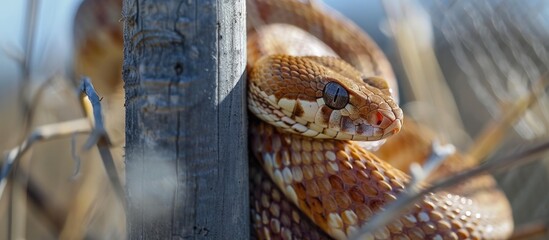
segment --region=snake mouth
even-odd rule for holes
[[[391,136],[399,132],[402,126],[402,120],[400,119],[395,119],[389,126],[384,129],[384,133],[383,137],[386,137]]]
[[[372,111],[360,120],[354,122],[354,132],[351,128],[351,133],[353,136],[353,140],[361,141],[365,141],[380,140],[393,135],[399,132],[402,126],[402,117],[396,112],[390,110],[380,109]],[[342,130],[349,130],[349,126],[345,127],[342,123]]]
[[[387,121],[388,125],[382,127],[374,125],[367,123],[363,123],[356,125],[356,132],[353,136],[353,140],[358,141],[369,141],[380,140],[393,135],[399,132],[402,126],[402,122],[401,119],[394,119],[394,121]]]

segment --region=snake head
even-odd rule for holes
[[[351,119],[354,126],[350,125],[345,129],[349,129],[350,134],[354,134],[353,140],[379,140],[395,134],[399,132],[402,126],[403,112],[395,101],[391,94],[391,91],[385,79],[376,76],[368,77],[355,78],[343,81],[349,92],[351,92],[349,102],[345,108],[347,117]]]
[[[249,76],[249,108],[256,116],[269,123],[287,131],[311,137],[366,141],[371,140],[379,140],[397,133],[401,128],[403,115],[401,110],[391,96],[387,83],[381,77],[362,77],[358,71],[342,60],[336,57],[298,57],[283,55],[273,55],[262,58],[252,69]]]

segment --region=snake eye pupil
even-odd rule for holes
[[[349,101],[349,96],[347,90],[346,90],[339,84],[335,82],[330,82],[325,85],[323,92],[323,98],[326,105],[333,109],[337,110],[341,109],[345,107]]]

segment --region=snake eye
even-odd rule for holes
[[[323,98],[326,105],[333,109],[337,110],[341,109],[345,107],[349,101],[349,95],[347,91],[339,84],[335,82],[330,82],[325,85],[323,92]]]

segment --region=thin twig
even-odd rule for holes
[[[29,201],[29,207],[33,207],[34,211],[41,217],[49,228],[54,237],[58,238],[65,219],[67,215],[66,210],[62,205],[56,204],[40,186],[35,179],[31,178],[31,176],[22,169],[19,169],[17,173],[27,180],[26,194]]]
[[[402,214],[409,207],[421,199],[425,195],[432,192],[436,192],[453,186],[474,177],[489,173],[494,174],[529,162],[542,153],[549,150],[549,140],[520,153],[488,161],[477,167],[454,175],[445,179],[435,182],[431,187],[418,191],[408,189],[401,193],[394,202],[390,203],[386,206],[385,210],[379,213],[372,218],[373,219],[379,218],[379,220],[369,222],[353,235],[352,239],[357,239],[362,235],[368,233],[373,233],[377,229],[388,224],[391,221]]]
[[[398,200],[393,203],[396,205],[393,210],[390,205],[386,211],[376,215],[362,228],[349,239],[359,238],[362,235],[384,226],[399,215],[401,211],[398,207],[406,202],[401,203],[398,201],[406,201],[407,198],[412,198],[416,195],[420,194],[422,186],[425,186],[424,182],[437,167],[447,159],[447,157],[455,153],[455,149],[453,145],[445,144],[447,145],[441,145],[436,139],[432,144],[431,150],[432,148],[431,154],[425,162],[424,166],[422,167],[415,163],[410,166],[410,170],[411,180],[407,185],[404,192],[403,192],[398,196]]]
[[[450,142],[459,145],[462,143],[458,137],[463,137],[463,123],[457,107],[456,101],[449,87],[436,56],[434,48],[433,33],[429,16],[421,5],[415,1],[381,1],[385,11],[388,16],[388,25],[394,38],[402,66],[408,80],[405,84],[409,87],[401,89],[408,96],[408,100],[429,103],[433,112],[428,112],[429,116],[422,116],[423,122],[435,129],[439,138],[443,142]],[[446,114],[439,114],[433,117],[436,112],[443,112]]]
[[[24,56],[22,64],[20,64],[21,72],[21,77],[18,96],[19,103],[21,107],[21,113],[23,126],[27,126],[30,109],[30,104],[27,99],[31,78],[31,68],[34,40],[35,40],[34,36],[36,28],[36,24],[38,4],[38,0],[27,0],[26,25],[25,32],[23,36],[24,52]],[[21,187],[17,187],[14,185],[10,190],[8,222],[7,236],[11,239],[14,238],[25,238],[24,231],[26,218],[22,217],[26,215],[24,206],[26,201],[26,196],[18,194],[16,192],[22,192]],[[18,142],[22,141],[27,132],[21,132]],[[17,164],[11,167],[17,170]]]
[[[434,140],[431,147],[431,154],[425,162],[423,167],[416,163],[410,164],[410,173],[411,177],[410,186],[419,185],[423,183],[431,174],[434,170],[438,168],[447,158],[449,156],[455,153],[455,147],[450,144],[441,145],[438,140]]]
[[[0,171],[0,200],[6,185],[7,177],[11,172],[14,165],[32,146],[35,142],[42,141],[68,136],[75,133],[87,133],[91,131],[91,127],[87,119],[79,119],[58,123],[44,125],[37,128],[28,136],[26,140],[18,146],[10,150],[6,155],[5,160]]]
[[[77,174],[78,175],[81,163],[81,159],[80,159],[79,155],[76,150],[76,134],[73,134],[71,138],[71,155],[75,165],[72,177],[70,178],[76,178]]]
[[[84,146],[84,149],[90,149],[93,145],[97,145],[102,161],[111,183],[115,191],[117,196],[124,206],[126,206],[125,194],[124,189],[117,171],[110,149],[111,144],[103,122],[101,106],[100,102],[101,100],[94,88],[89,78],[84,77],[79,88],[81,94],[86,95],[91,105],[91,112],[86,106],[88,105],[83,101],[81,101],[87,117],[94,120],[94,127],[89,137]]]
[[[546,73],[533,85],[530,92],[525,96],[518,99],[508,108],[506,110],[502,117],[492,120],[483,131],[473,144],[468,152],[468,156],[473,160],[479,163],[482,159],[486,159],[489,153],[493,152],[499,145],[502,141],[512,125],[524,115],[525,111],[531,108],[535,104],[536,104],[540,97],[546,90],[549,85],[549,73]]]
[[[524,164],[525,161],[519,162],[519,160],[549,149],[549,142],[546,143],[518,155],[516,160],[510,157],[495,161],[486,162],[475,168],[459,173],[435,183],[433,186],[424,190],[420,190],[420,185],[421,181],[414,180],[417,176],[422,175],[416,171],[409,185],[404,192],[397,196],[397,200],[387,205],[386,210],[381,212],[376,215],[363,227],[353,235],[355,238],[367,233],[373,232],[380,227],[384,226],[397,217],[409,206],[422,198],[425,194],[450,187],[471,177],[487,173],[494,173],[509,168],[518,164]],[[470,158],[477,163],[482,163],[487,157],[489,152],[494,151],[509,128],[526,110],[534,105],[547,87],[549,79],[545,74],[533,87],[531,92],[526,96],[520,99],[510,108],[506,112],[505,116],[498,122],[490,124],[476,142],[470,153]]]
[[[27,126],[26,122],[28,121],[28,114],[31,110],[30,103],[26,100],[30,84],[31,76],[31,66],[33,54],[34,36],[36,30],[36,26],[37,12],[39,1],[37,0],[28,0],[27,3],[26,30],[23,39],[25,48],[24,49],[23,57],[21,67],[21,85],[19,89],[19,100],[21,104],[22,108],[23,121]],[[24,136],[28,133],[24,131],[22,136]]]
[[[42,97],[45,92],[45,91],[50,84],[55,80],[56,80],[57,75],[52,75],[40,84],[29,103],[28,108],[24,113],[23,120],[23,128],[22,132],[23,132],[25,137],[29,132],[32,125],[33,125],[34,117],[35,112],[40,100],[42,100]]]
[[[17,49],[16,46],[14,46],[10,44],[12,46],[8,46],[8,44],[3,44],[1,47],[2,52],[4,52],[6,57],[11,59],[17,63],[18,64],[23,64],[24,60],[24,56],[20,49]]]

